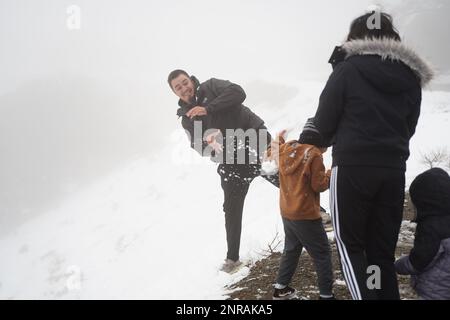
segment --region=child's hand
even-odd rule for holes
[[[278,166],[279,149],[280,141],[281,137],[284,141],[287,130],[283,130],[279,133],[278,133],[275,139],[271,141],[269,154],[265,153],[264,159],[268,161],[275,161]]]
[[[272,155],[270,147],[269,148],[268,150],[264,152],[263,158],[263,162],[270,161],[272,160]]]
[[[275,161],[278,166],[279,154],[279,142],[277,141],[279,139],[277,139],[273,141],[271,141],[270,154],[269,160],[271,160]]]
[[[285,139],[285,134],[286,136],[287,130],[285,129],[283,130],[279,133],[278,134],[276,140],[276,141],[280,141],[280,138]]]

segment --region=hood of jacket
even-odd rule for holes
[[[290,175],[294,173],[300,164],[310,162],[318,152],[317,148],[311,145],[298,143],[298,141],[294,140],[286,143],[280,148],[279,155],[279,169],[282,174],[286,175]],[[300,154],[302,156],[297,156]]]
[[[365,78],[374,86],[383,92],[396,93],[407,91],[417,84],[424,88],[432,80],[434,73],[431,66],[410,48],[401,42],[392,39],[384,38],[382,39],[366,39],[349,41],[344,43],[342,47],[345,52],[345,60],[353,64]]]
[[[445,170],[438,168],[432,168],[417,176],[412,183],[409,190],[412,202],[417,207],[417,216],[416,220],[419,221],[429,216],[448,215],[450,216],[450,177]]]

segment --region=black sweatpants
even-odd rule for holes
[[[332,169],[330,188],[330,205],[337,246],[341,262],[342,271],[346,282],[353,299],[357,300],[366,299],[375,299],[392,300],[399,299],[398,283],[394,266],[396,245],[401,224],[404,199],[405,177],[404,170],[391,168],[352,166],[337,166]],[[379,267],[379,288],[377,288],[376,273],[375,268],[369,266]]]
[[[223,210],[225,214],[225,224],[228,250],[227,253],[227,258],[235,261],[239,260],[240,241],[242,225],[242,216],[244,203],[250,184],[254,178],[260,175],[260,165],[234,165],[220,164],[218,167],[218,172],[221,178],[221,184],[224,194]],[[270,176],[261,176],[275,186],[279,187],[278,175],[274,175]]]

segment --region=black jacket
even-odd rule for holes
[[[208,129],[219,129],[222,133],[225,141],[226,135],[226,129],[242,129],[245,131],[251,128],[256,129],[264,127],[264,121],[254,113],[247,107],[242,104],[246,97],[244,90],[238,85],[225,80],[221,80],[213,78],[200,84],[196,77],[191,77],[195,84],[196,89],[195,96],[195,100],[188,104],[181,100],[178,103],[180,107],[177,112],[178,116],[182,117],[182,126],[189,134],[191,141],[191,147],[200,152],[199,148],[194,148],[194,121],[201,121],[202,127],[202,136]],[[189,110],[196,106],[202,106],[206,108],[207,112],[207,116],[197,117],[191,120],[186,114]],[[202,157],[204,148],[207,146],[206,142],[198,141],[196,142],[202,144]]]
[[[405,169],[409,153],[409,140],[414,134],[420,112],[421,98],[421,87],[431,80],[432,70],[415,53],[400,42],[392,40],[366,40],[347,41],[342,48],[345,52],[345,59],[339,63],[333,58],[329,60],[335,67],[321,95],[318,109],[315,116],[315,125],[327,141],[329,145],[333,145],[333,166],[354,165],[388,167]],[[339,56],[343,52],[334,51]]]
[[[417,176],[410,186],[410,193],[411,199],[417,210],[417,219],[416,217],[417,226],[414,247],[411,251],[410,256],[410,260],[415,269],[420,272],[426,268],[433,259],[438,251],[442,240],[450,238],[450,178],[447,172],[439,168],[433,168]]]

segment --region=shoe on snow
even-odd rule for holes
[[[222,266],[221,265],[220,271],[226,272],[227,273],[232,274],[236,272],[241,269],[244,265],[241,261],[238,260],[236,261],[230,259],[226,259]]]

